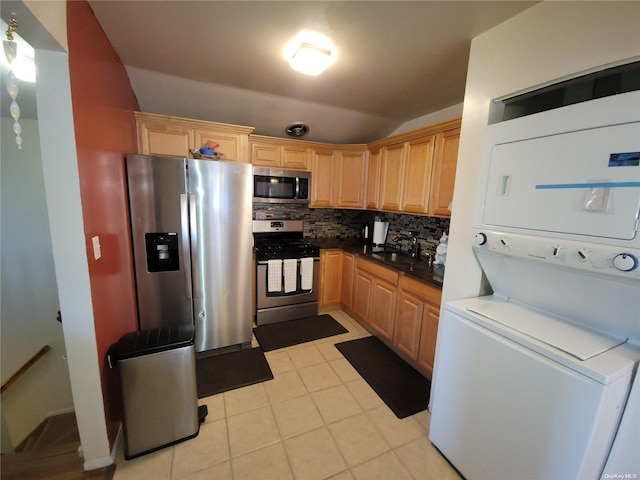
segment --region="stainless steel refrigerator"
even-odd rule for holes
[[[251,164],[129,154],[126,163],[140,329],[147,329],[192,322],[195,326],[195,344],[197,352],[250,343],[252,332],[251,298],[252,258],[252,169]]]

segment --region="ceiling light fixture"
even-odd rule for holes
[[[307,30],[303,30],[297,34],[294,38],[285,48],[285,55],[291,68],[304,74],[312,76],[318,75],[328,68],[335,60],[336,55],[335,48],[331,39],[326,36],[319,33]]]

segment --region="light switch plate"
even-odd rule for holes
[[[99,236],[96,236],[92,237],[92,242],[94,255],[94,259],[97,260],[101,258],[101,248],[99,238]]]

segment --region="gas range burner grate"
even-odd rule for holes
[[[287,220],[254,220],[253,224],[254,234],[254,243],[256,255],[256,260],[261,261],[276,259],[285,259],[311,257],[319,257],[319,248],[303,238],[303,225],[302,221]]]
[[[303,239],[295,239],[279,238],[275,239],[267,238],[265,239],[256,240],[255,244],[256,258],[259,261],[274,259],[287,259],[292,258],[315,257],[319,257],[319,247]]]

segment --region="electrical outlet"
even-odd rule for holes
[[[94,255],[94,259],[97,260],[101,258],[101,248],[99,238],[99,236],[96,236],[92,237],[92,242]]]

